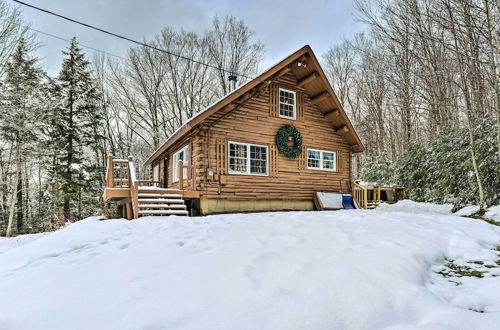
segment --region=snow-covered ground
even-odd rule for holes
[[[8,238],[4,237],[0,237],[0,254],[4,253],[4,252],[17,247],[24,245],[44,236],[50,234],[48,233],[39,233],[37,234],[33,234],[21,235],[16,237]],[[1,268],[2,264],[1,266],[0,264],[0,270]]]
[[[496,205],[489,208],[488,209],[486,212],[485,217],[489,219],[495,220],[495,221],[500,223],[500,205]]]
[[[451,214],[454,206],[453,204],[438,204],[422,202],[415,202],[411,200],[402,200],[394,204],[382,204],[378,206],[377,211],[383,210],[390,211],[399,211],[417,213],[427,214],[431,213],[438,214]]]
[[[0,254],[0,329],[498,329],[500,322],[500,272],[498,267],[500,239],[500,227],[478,220],[443,214],[444,210],[421,207],[416,209],[407,203],[405,208],[398,204],[371,211],[361,210],[235,214],[193,218],[172,217],[99,221],[89,218],[32,242]],[[461,268],[481,277],[462,277]]]

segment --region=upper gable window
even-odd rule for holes
[[[292,91],[280,88],[279,91],[279,113],[280,117],[292,119],[296,120],[296,93]]]

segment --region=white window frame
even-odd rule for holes
[[[264,176],[269,176],[269,149],[267,145],[261,145],[249,143],[240,142],[232,141],[228,141],[227,158],[227,166],[229,174],[241,175]],[[230,170],[230,148],[231,144],[242,145],[246,146],[247,150],[246,166],[247,170],[245,172]],[[250,146],[258,147],[262,147],[266,148],[266,173],[251,173],[250,164]]]
[[[316,170],[329,171],[333,172],[337,171],[337,155],[335,151],[324,150],[309,148],[307,148],[306,160],[307,164],[307,168],[311,170]],[[319,163],[320,167],[310,167],[309,164],[309,151],[311,151],[320,152],[320,156]],[[332,153],[333,155],[333,165],[334,167],[332,169],[328,168],[323,168],[323,161],[324,159],[323,154],[326,153]]]
[[[160,165],[159,163],[153,166],[153,181],[157,181],[156,182],[160,181]]]
[[[184,152],[182,161],[184,165],[189,165],[190,154],[189,151],[189,144],[183,147],[174,153],[172,157],[172,183],[174,183],[179,181],[178,173],[178,169],[179,153]],[[183,169],[183,179],[187,178],[187,169]]]
[[[278,113],[279,117],[283,118],[296,120],[297,101],[296,92],[283,88],[279,88],[278,93]],[[281,114],[281,105],[282,103],[280,99],[281,91],[282,91],[293,94],[294,103],[293,106],[293,116],[286,116]],[[283,103],[283,104],[288,105],[290,104]]]

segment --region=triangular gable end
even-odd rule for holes
[[[330,84],[310,46],[306,45],[263,73],[255,79],[248,82],[197,114],[190,119],[164,142],[148,159],[144,164],[144,166],[150,165],[152,161],[165,152],[168,148],[192,129],[200,124],[206,119],[232,102],[236,100],[252,89],[259,88],[259,85],[266,86],[273,82],[286,73],[291,72],[297,77],[299,86],[305,89],[311,97],[311,102],[316,105],[324,115],[326,119],[332,123],[332,133],[341,134],[351,147],[352,152],[356,153],[364,151],[364,147],[353,127]]]

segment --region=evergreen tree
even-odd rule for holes
[[[371,157],[366,160],[362,169],[360,175],[361,180],[385,185],[391,184],[395,184],[396,180],[395,176],[394,165],[385,152],[384,152],[376,156]]]
[[[469,139],[465,138],[469,133],[466,127],[459,128],[447,127],[439,134],[429,140],[415,142],[410,144],[399,158],[396,165],[395,171],[398,177],[398,183],[405,187],[409,193],[410,198],[419,201],[444,202],[453,202],[457,208],[467,205],[479,203],[478,188],[469,151],[471,147]],[[474,130],[478,166],[482,173],[485,196],[485,200],[488,205],[497,205],[500,201],[500,177],[498,173],[498,166],[496,146],[496,128],[491,118],[486,117]]]
[[[89,153],[99,148],[101,136],[99,134],[103,116],[98,106],[99,96],[96,85],[91,75],[90,62],[86,60],[84,55],[75,38],[73,38],[67,51],[63,51],[65,57],[53,91],[60,99],[59,105],[53,109],[51,139],[54,150],[53,162],[51,171],[52,177],[52,184],[59,191],[62,205],[56,205],[63,210],[64,219],[79,218],[83,215],[83,208],[88,205],[95,206],[96,198],[102,180],[100,168],[89,161]],[[89,197],[94,201],[88,201]]]
[[[43,112],[41,108],[41,84],[44,72],[37,66],[37,59],[30,56],[26,41],[22,38],[19,42],[6,67],[5,77],[1,92],[3,114],[0,118],[1,134],[3,138],[11,144],[15,161],[15,172],[11,189],[7,231],[7,236],[11,235],[14,214],[17,205],[17,230],[22,231],[25,218],[24,205],[24,192],[29,185],[22,170],[29,154],[36,148],[35,143],[38,138],[39,127],[43,119]]]

